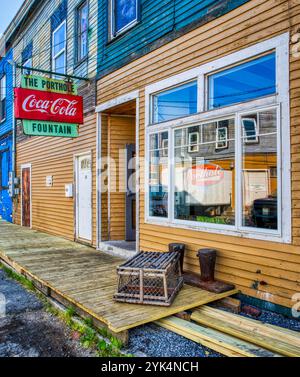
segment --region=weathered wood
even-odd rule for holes
[[[229,309],[233,312],[237,314],[240,313],[241,309],[241,301],[237,299],[230,297],[214,302],[213,305],[215,307],[221,307]]]
[[[232,356],[232,352],[236,352],[237,356],[256,357],[277,357],[279,355],[247,342],[238,339],[218,331],[205,327],[174,317],[169,317],[155,322],[156,324],[201,344],[228,356]]]
[[[293,357],[300,357],[300,337],[298,332],[291,332],[287,333],[280,328],[275,326],[267,326],[261,322],[242,317],[238,315],[226,312],[205,306],[196,310],[192,314],[191,319],[199,323],[243,340],[256,344],[264,348],[283,355]]]
[[[117,278],[116,269],[124,260],[99,252],[89,247],[56,237],[33,231],[0,221],[0,259],[3,260],[21,274],[25,274],[46,294],[50,292],[51,296],[63,300],[66,306],[72,305],[109,328],[111,332],[118,333],[149,322],[223,298],[238,292],[237,290],[221,295],[210,293],[196,288],[185,286],[179,293],[171,307],[160,307],[120,303],[116,303],[113,298],[117,288]],[[44,243],[49,240],[49,252],[44,245],[42,251],[36,251],[40,236]],[[16,252],[13,247],[15,242],[23,244],[24,252]],[[57,241],[59,245],[59,251],[53,248]]]

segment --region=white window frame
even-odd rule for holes
[[[148,86],[145,90],[145,119],[146,123],[145,142],[146,149],[145,168],[145,222],[151,224],[158,224],[170,227],[193,229],[199,231],[223,234],[269,241],[285,243],[291,243],[291,168],[290,145],[290,122],[289,93],[289,33],[285,33],[201,66],[179,74]],[[241,116],[273,108],[277,108],[277,146],[278,212],[278,230],[242,227],[242,190],[236,189],[235,199],[236,207],[240,207],[236,210],[236,224],[232,226],[217,224],[210,224],[179,220],[174,219],[174,130],[186,126],[196,125],[202,122],[215,121],[234,117],[236,126],[236,144],[235,151],[236,155],[237,171],[241,171],[242,144],[240,141],[242,137],[241,132]],[[272,51],[276,52],[276,66],[277,88],[276,94],[212,110],[207,110],[207,88],[206,81],[207,75],[221,69],[226,69],[231,65],[235,65],[243,62],[248,59],[254,59],[258,56]],[[149,169],[148,165],[149,153],[149,135],[154,133],[169,131],[169,158],[170,162],[169,175],[169,199],[168,218],[154,218],[149,216]],[[156,124],[151,124],[152,95],[163,90],[168,90],[173,87],[196,79],[198,80],[198,113],[190,116]],[[241,177],[236,177],[236,188],[242,187]]]
[[[219,127],[219,123],[217,123],[216,132],[216,144],[215,148],[216,150],[220,150],[227,149],[228,147],[228,127],[225,126]],[[220,140],[219,137],[219,131],[221,130],[224,129],[226,135],[225,140]],[[225,143],[225,145],[224,146],[220,146],[220,143]]]
[[[199,132],[195,131],[188,134],[188,152],[191,153],[197,153],[199,150],[200,136]],[[192,143],[192,136],[196,136],[194,135],[198,136],[196,137],[197,141],[194,143]]]
[[[86,59],[89,53],[88,43],[89,23],[89,4],[88,0],[85,0],[77,9],[76,15],[77,19],[78,33],[76,40],[77,40],[76,53],[76,63],[79,63]],[[87,30],[83,33],[81,29],[81,24],[82,10],[86,7],[87,7],[88,15],[88,19]],[[87,51],[85,55],[81,57],[81,46],[82,40],[81,42],[81,37],[85,32],[87,35]]]
[[[258,138],[259,132],[259,118],[257,118],[257,120],[250,118],[243,118],[242,123],[242,128],[244,143],[247,144],[255,144],[259,142],[259,136]],[[255,135],[251,136],[247,135],[246,132],[243,122],[245,120],[254,120],[255,124]],[[254,139],[255,136],[255,140],[250,140],[253,139]]]
[[[7,78],[5,73],[0,79],[0,99],[1,105],[5,100],[5,114],[3,118],[0,118],[0,123],[4,122],[6,119],[6,114],[7,110],[6,106],[7,88]]]
[[[30,67],[31,69],[32,67],[32,57],[28,58],[23,64],[23,72],[21,72],[25,75],[30,75],[31,73]]]
[[[66,21],[65,19],[52,33],[52,66],[55,73],[55,60],[63,54],[64,54],[65,58],[64,74],[66,74],[67,68],[67,59],[66,46],[67,42],[66,40],[67,36]],[[56,54],[54,54],[54,37],[56,33],[62,27],[64,27],[65,34],[64,47]],[[54,78],[58,78],[61,76],[58,76],[54,75]],[[60,72],[56,72],[59,73],[60,75]]]
[[[128,30],[137,24],[139,20],[139,1],[141,0],[135,0],[136,2],[136,18],[122,28],[118,31],[116,31],[115,12],[115,1],[117,0],[110,0],[110,5],[109,9],[110,15],[110,38],[111,40],[115,38]]]

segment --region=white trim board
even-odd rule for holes
[[[135,100],[139,98],[139,91],[134,91],[120,96],[96,106],[95,111],[96,112],[98,113],[103,112],[111,108],[115,107],[119,105],[124,104],[133,100]]]
[[[101,117],[109,115],[105,113],[105,111],[122,104],[133,101],[136,101],[136,172],[136,183],[137,187],[136,196],[136,251],[139,252],[139,204],[140,196],[139,185],[140,175],[139,142],[139,91],[137,90],[115,98],[101,104],[96,107],[95,111],[97,114],[97,124],[96,157],[96,187],[97,193],[96,198],[96,230],[97,238],[96,242],[98,250],[101,250],[102,240],[102,214],[101,191],[101,177],[102,155],[101,142],[102,144],[102,126]]]

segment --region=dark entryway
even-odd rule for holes
[[[127,170],[127,181],[126,204],[126,241],[136,241],[136,149],[135,144],[127,144],[126,148]]]
[[[26,227],[31,227],[31,168],[29,167],[25,167],[23,168],[22,169],[22,225]]]

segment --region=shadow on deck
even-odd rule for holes
[[[112,333],[117,334],[126,342],[128,329],[166,317],[184,310],[190,309],[231,295],[237,292],[236,290],[222,294],[216,294],[186,285],[180,292],[171,307],[163,307],[127,304],[114,302],[113,296],[116,290],[117,279],[116,268],[124,260],[80,244],[8,223],[0,221],[0,259],[18,272],[32,280],[36,287],[48,296],[53,298],[67,306],[73,305],[79,315],[92,317],[96,326],[107,326]]]

